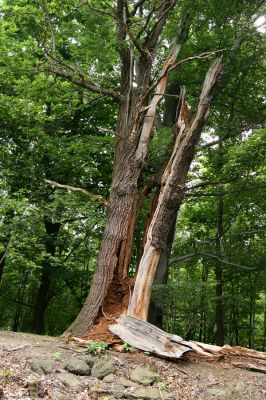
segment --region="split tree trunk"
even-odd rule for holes
[[[140,49],[141,54],[138,62],[134,59],[132,49],[122,45],[122,41],[127,37],[127,27],[124,21],[124,9],[125,5],[123,1],[117,1],[117,11],[118,21],[117,26],[118,38],[121,43],[119,50],[122,62],[121,82],[122,94],[118,116],[117,131],[117,142],[114,161],[114,168],[109,203],[107,209],[107,220],[90,292],[78,316],[64,334],[82,336],[91,328],[98,314],[113,280],[114,274],[122,278],[126,275],[132,248],[135,219],[136,200],[138,195],[138,187],[152,135],[157,106],[164,94],[167,82],[169,69],[175,61],[181,46],[176,42],[165,63],[160,77],[154,91],[155,93],[148,104],[152,65],[157,43],[169,13],[175,4],[176,0],[164,0],[162,4],[161,15],[156,24],[155,29],[150,32],[144,47]],[[137,80],[137,87],[133,87],[133,78],[134,68],[138,69]]]
[[[161,190],[157,206],[151,223],[149,229],[143,255],[141,260],[131,301],[128,310],[128,315],[141,319],[146,320],[147,318],[152,286],[157,267],[161,254],[165,250],[167,237],[172,220],[182,203],[184,193],[186,177],[195,152],[195,148],[210,110],[211,94],[221,72],[221,59],[216,59],[211,65],[206,75],[199,101],[196,114],[191,123],[188,122],[188,108],[185,99],[185,94],[183,89],[180,98],[180,104],[175,135],[176,139],[173,152],[163,175],[161,183]]]

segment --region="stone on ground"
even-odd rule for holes
[[[58,390],[59,391],[56,391],[53,393],[54,397],[55,400],[70,400],[70,397],[66,394]]]
[[[140,367],[136,367],[131,373],[130,376],[130,380],[145,385],[149,385],[153,384],[156,379],[159,375],[157,373],[145,368]]]
[[[114,397],[118,399],[123,398],[124,398],[124,394],[125,388],[123,385],[118,384],[114,389],[113,392]]]
[[[102,379],[106,376],[115,372],[115,367],[110,361],[106,361],[106,362],[101,361],[93,365],[91,372],[91,376],[100,379]]]
[[[82,391],[83,389],[82,385],[79,379],[74,375],[68,372],[61,372],[57,374],[57,377],[63,384],[69,388],[78,392]]]
[[[123,378],[121,380],[120,378],[119,384],[120,384],[125,387],[138,387],[138,384],[137,383],[127,379]]]
[[[108,383],[113,383],[115,379],[115,377],[113,373],[111,374],[106,375],[103,379],[103,382]]]
[[[132,392],[127,394],[125,394],[128,399],[136,399],[155,400],[159,400],[163,399],[167,400],[174,399],[173,395],[163,390],[160,391],[158,388],[152,388],[148,387],[150,388],[140,388],[136,389]]]
[[[49,374],[52,372],[54,364],[52,360],[43,358],[36,358],[32,360],[31,365],[31,369],[35,372],[40,375],[44,375]]]
[[[65,367],[65,368],[67,371],[76,375],[82,375],[86,376],[90,375],[91,369],[89,365],[83,360],[73,357],[66,362]]]

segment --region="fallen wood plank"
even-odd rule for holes
[[[193,341],[189,341],[189,344],[195,344],[205,351],[205,352],[209,352],[209,353],[217,355],[217,353],[219,353],[222,348],[222,347],[215,345],[206,344],[201,342]]]
[[[231,363],[234,367],[239,368],[246,369],[252,371],[266,374],[266,365],[260,364],[254,364],[239,362],[231,362]]]
[[[247,357],[255,358],[261,360],[265,360],[266,362],[266,353],[238,346],[233,346],[225,345],[221,348],[220,352],[221,354],[228,355],[236,356]]]
[[[192,341],[188,341],[190,342],[187,342],[193,349],[197,354],[198,357],[200,355],[202,359],[206,358],[209,360],[213,359],[214,360],[218,360],[225,357],[223,356],[225,355],[220,354],[218,348],[214,353],[214,350],[209,348],[211,346],[212,348],[212,345],[206,345],[206,347],[201,345],[205,345],[203,343]],[[218,346],[214,346],[217,347],[220,349],[222,348]]]
[[[235,367],[243,368],[258,372],[264,372],[266,368],[266,353],[237,346],[233,346],[226,345],[222,347],[194,341],[185,341],[179,336],[167,333],[147,322],[127,315],[122,315],[116,320],[117,324],[109,326],[109,330],[124,341],[141,350],[153,353],[163,357],[176,359],[180,358],[186,353],[185,358],[190,360],[197,359],[208,361],[218,361],[229,356],[229,362],[233,364],[232,357],[241,357],[241,362],[234,362]]]
[[[149,323],[127,315],[123,315],[116,320],[117,324],[109,326],[109,330],[114,334],[120,337],[125,342],[141,350],[157,354],[166,358],[171,358],[178,359],[185,353],[193,350],[189,343],[182,340],[182,338],[176,335],[169,334]]]

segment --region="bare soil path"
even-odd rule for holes
[[[230,363],[224,361],[214,362],[203,362],[179,360],[175,362],[165,360],[138,352],[121,353],[109,350],[93,358],[95,363],[111,362],[115,369],[113,382],[106,383],[100,378],[89,376],[73,377],[80,382],[80,388],[76,388],[59,379],[66,364],[71,358],[85,359],[89,356],[86,349],[78,347],[63,339],[29,334],[0,331],[0,400],[21,399],[26,400],[42,398],[46,400],[79,400],[96,399],[113,400],[121,398],[136,399],[145,399],[149,397],[137,397],[129,391],[127,396],[117,389],[122,387],[120,383],[123,378],[128,379],[133,369],[140,366],[155,371],[158,375],[153,385],[155,395],[149,399],[156,399],[156,393],[160,394],[159,399],[166,399],[166,397],[178,400],[261,400],[266,399],[266,375],[233,367]],[[32,360],[47,360],[53,365],[50,372],[42,374],[32,370]]]

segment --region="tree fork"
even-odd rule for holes
[[[131,107],[127,107],[128,101],[120,106],[117,126],[118,138],[115,155],[115,162],[110,195],[107,211],[107,220],[90,292],[80,312],[77,317],[64,334],[78,336],[84,335],[92,326],[104,301],[118,265],[123,258],[124,247],[123,243],[127,238],[134,212],[139,179],[143,170],[151,139],[157,106],[163,97],[166,88],[169,68],[175,61],[181,46],[175,41],[171,52],[165,62],[161,73],[162,77],[156,86],[155,93],[150,102],[143,120],[139,117],[144,110],[139,106],[144,104],[143,88],[147,87],[150,80],[151,68],[145,76],[145,82],[141,82],[139,96],[131,95]],[[121,262],[119,272],[124,277],[126,265]],[[129,253],[125,258],[129,263]],[[130,234],[133,242],[133,230]],[[126,91],[130,97],[127,86]]]

